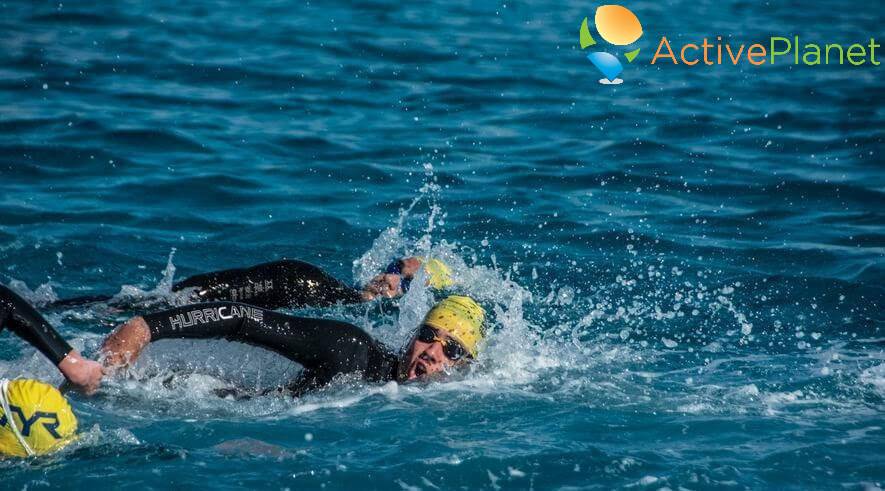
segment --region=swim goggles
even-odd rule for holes
[[[442,346],[444,355],[450,360],[456,362],[465,359],[471,358],[470,353],[458,342],[453,339],[440,336],[437,330],[427,324],[422,324],[416,335],[416,339],[424,343],[429,343],[439,342]]]

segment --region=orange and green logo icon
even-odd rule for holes
[[[643,34],[642,26],[637,17],[631,10],[619,5],[604,5],[597,8],[594,20],[595,27],[599,35],[604,41],[617,46],[628,46],[636,42]],[[590,52],[587,57],[605,78],[598,80],[603,84],[619,84],[624,81],[617,77],[623,70],[623,66],[617,56],[605,51]],[[582,50],[598,43],[591,34],[588,24],[588,18],[585,17],[581,24],[579,33],[580,45]],[[623,53],[628,63],[633,62],[641,50],[637,48]]]

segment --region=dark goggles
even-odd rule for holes
[[[404,294],[409,289],[412,278],[408,278],[403,275],[402,272],[403,265],[401,260],[395,260],[389,264],[385,270],[385,274],[396,274],[400,276],[400,282],[401,288]]]
[[[471,358],[470,353],[458,342],[453,339],[440,336],[436,329],[425,324],[419,328],[415,338],[422,342],[427,343],[440,342],[443,348],[443,353],[449,360],[457,362],[463,359],[467,359]]]

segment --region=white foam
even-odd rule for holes
[[[859,378],[859,382],[872,386],[880,396],[885,396],[885,363],[883,363],[866,369],[861,372]]]

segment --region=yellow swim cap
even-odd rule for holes
[[[453,295],[446,298],[435,305],[426,316],[423,323],[432,327],[445,330],[465,347],[473,357],[477,356],[479,342],[483,339],[485,334],[484,325],[485,312],[482,307],[469,297]]]
[[[420,259],[428,277],[428,284],[435,289],[442,289],[452,285],[454,283],[451,277],[451,269],[442,261],[438,259],[422,257],[417,257]]]
[[[0,382],[0,454],[10,456],[25,457],[45,454],[62,448],[73,440],[77,429],[77,420],[68,402],[58,390],[47,384],[36,380],[18,379],[10,381],[3,378]]]

